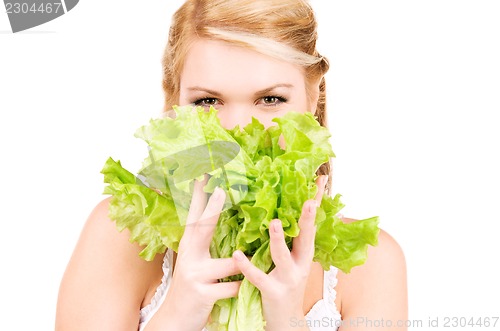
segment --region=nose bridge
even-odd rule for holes
[[[233,129],[236,125],[240,125],[240,129],[244,128],[247,124],[251,123],[252,114],[252,106],[245,103],[232,103],[230,104],[226,104],[223,109],[219,111],[219,119],[223,127],[227,129]]]

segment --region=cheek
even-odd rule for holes
[[[186,99],[185,92],[184,94],[182,90],[180,91],[179,92],[178,101],[179,105],[186,105],[190,102]]]

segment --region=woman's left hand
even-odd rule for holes
[[[317,180],[318,191],[314,199],[308,200],[304,203],[298,224],[300,229],[299,235],[293,239],[293,247],[291,253],[287,247],[280,219],[271,220],[269,229],[270,237],[270,251],[275,267],[268,275],[252,264],[240,250],[233,252],[233,258],[243,274],[261,293],[263,312],[266,323],[266,330],[270,331],[275,330],[283,331],[292,328],[292,322],[304,321],[301,325],[305,325],[303,307],[305,289],[310,271],[315,249],[314,245],[316,229],[315,221],[316,213],[316,208],[320,205],[326,182],[327,176],[320,176]],[[297,330],[297,326],[292,329]]]

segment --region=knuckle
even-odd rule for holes
[[[179,254],[185,250],[187,245],[186,240],[182,240],[181,238],[181,241],[179,243],[178,250],[178,254]]]
[[[298,272],[297,275],[296,279],[298,284],[294,284],[297,285],[302,284],[304,282],[308,280],[309,276],[309,272],[307,271],[300,271],[302,272]]]
[[[280,294],[284,292],[284,289],[280,288],[282,287],[272,286],[274,287],[269,287],[271,288],[267,291],[267,295],[270,297],[274,297],[275,298],[280,296]]]
[[[213,300],[209,294],[210,292],[205,290],[205,286],[202,284],[198,282],[192,282],[191,288],[191,292],[193,295],[193,297],[202,298],[206,299],[202,301],[210,300]]]
[[[278,252],[271,258],[277,263],[283,263],[287,261],[288,257],[285,252]]]
[[[284,301],[281,298],[289,294],[292,289],[292,287],[287,285],[288,284],[277,284],[274,286],[269,286],[266,290],[266,291],[262,293],[262,296],[273,301],[277,303],[280,303]]]
[[[264,283],[266,279],[265,280],[265,276],[259,273],[257,273],[251,278],[253,278],[255,283],[257,284],[255,285],[259,285]]]
[[[204,218],[207,219],[218,218],[221,212],[222,206],[221,204],[215,203],[209,203],[207,206],[206,210],[204,212]]]
[[[189,245],[189,239],[185,234],[181,239],[179,242],[178,253],[178,255],[183,253],[188,250],[191,245]]]
[[[239,288],[239,282],[228,282],[223,285],[224,287],[224,289],[218,293],[216,300],[224,297],[232,296],[236,296],[238,294]]]
[[[195,267],[192,266],[196,264],[191,263],[182,267],[182,276],[183,280],[193,285],[194,290],[202,290],[202,285],[199,278],[199,274],[203,274]]]

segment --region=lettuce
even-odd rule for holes
[[[130,241],[145,246],[139,255],[150,262],[157,253],[164,253],[167,247],[176,251],[182,237],[193,190],[194,179],[202,179],[205,172],[210,175],[204,191],[211,194],[217,186],[226,190],[226,198],[210,247],[212,258],[231,257],[234,250],[239,249],[252,258],[251,262],[267,274],[275,267],[270,254],[268,226],[272,219],[279,218],[282,222],[287,244],[291,250],[293,238],[299,234],[298,222],[304,202],[314,197],[317,191],[316,170],[335,155],[329,142],[329,131],[320,125],[311,113],[290,112],[273,120],[277,125],[266,128],[255,118],[241,130],[238,125],[230,130],[221,127],[216,110],[211,107],[207,112],[202,107],[174,107],[176,118],[151,119],[149,124],[139,128],[134,135],[147,143],[149,152],[136,176],[122,167],[121,162],[108,158],[101,172],[107,185],[102,193],[112,195],[109,207],[109,218],[114,220],[119,231],[128,228],[131,234]],[[333,265],[348,274],[353,267],[363,264],[367,257],[367,246],[378,244],[378,216],[344,224],[336,215],[344,206],[338,193],[334,198],[324,195],[317,211],[314,261],[319,262],[326,271]],[[240,274],[219,281],[243,280],[237,297],[217,301],[210,316],[208,330],[264,330],[265,324],[262,312],[260,292]],[[280,134],[284,137],[286,144],[284,151],[278,144]]]

